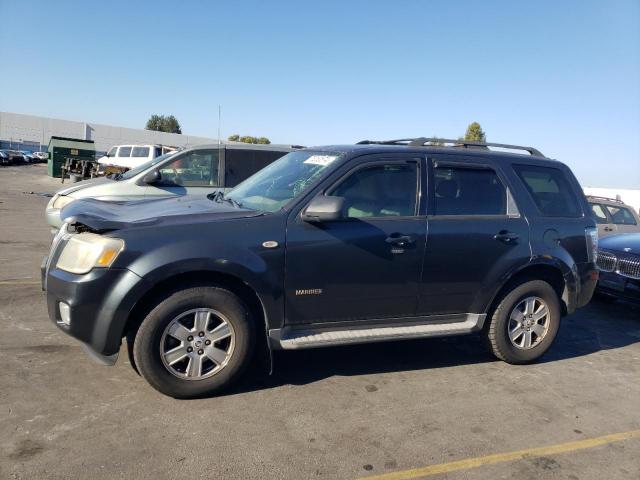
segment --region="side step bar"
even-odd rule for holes
[[[363,320],[362,325],[353,325],[349,327],[338,327],[331,329],[331,324],[316,324],[269,330],[269,337],[273,348],[288,349],[298,349],[396,340],[468,334],[481,330],[486,316],[485,314],[465,314],[456,316],[455,321],[450,315],[442,316],[425,317],[420,323],[415,322],[407,323],[406,319],[392,319],[384,324],[366,326]]]

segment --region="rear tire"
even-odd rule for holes
[[[254,326],[248,310],[240,298],[228,290],[212,287],[196,287],[174,293],[155,307],[145,318],[137,332],[133,348],[134,360],[138,370],[151,386],[160,392],[175,398],[192,398],[218,393],[233,383],[241,374],[251,360],[254,342]]]
[[[518,285],[503,296],[484,329],[485,341],[490,351],[499,359],[512,364],[524,364],[533,362],[543,355],[549,348],[555,339],[559,328],[561,316],[560,301],[556,292],[546,281],[534,280]]]

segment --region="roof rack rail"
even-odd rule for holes
[[[545,157],[540,151],[532,147],[496,143],[468,141],[460,139],[456,140],[451,139],[435,138],[420,137],[416,138],[411,138],[381,141],[362,140],[356,144],[400,145],[405,145],[414,147],[427,146],[426,144],[432,144],[432,146],[441,146],[444,144],[451,144],[450,147],[465,148],[478,148],[489,149],[488,147],[502,148],[507,149],[527,151],[530,155],[535,156]]]
[[[619,198],[614,198],[602,196],[594,195],[584,195],[589,199],[610,201],[622,204],[624,204],[624,202]]]

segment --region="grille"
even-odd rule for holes
[[[597,258],[597,264],[600,270],[607,272],[612,272],[615,268],[616,264],[616,260],[617,260],[615,255],[609,252],[599,250]]]
[[[640,279],[640,257],[626,257],[618,260],[617,272],[621,275],[632,278],[636,279]]]

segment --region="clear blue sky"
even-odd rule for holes
[[[268,136],[273,142],[311,145],[427,135],[455,137],[463,134],[468,122],[479,121],[491,141],[530,144],[571,166],[584,186],[640,187],[640,1],[346,1],[241,1],[121,2],[0,0],[0,110],[142,128],[151,113],[176,114],[186,134],[217,136],[217,105],[222,104],[222,132]]]

